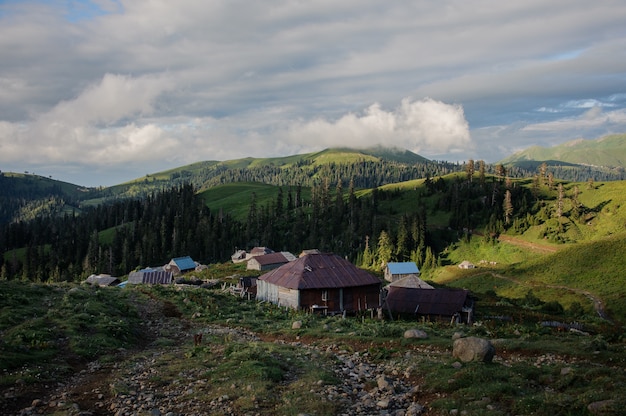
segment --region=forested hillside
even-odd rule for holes
[[[245,207],[245,214],[234,215],[188,184],[155,193],[145,198],[127,199],[85,208],[81,214],[68,213],[6,224],[0,231],[0,247],[4,255],[0,275],[6,279],[22,278],[42,281],[79,280],[93,273],[126,274],[138,267],[162,265],[172,257],[188,255],[203,263],[224,262],[237,249],[260,245],[296,253],[311,248],[335,252],[365,267],[378,269],[387,261],[414,261],[426,270],[437,265],[439,253],[450,243],[469,230],[483,228],[487,239],[507,230],[521,233],[542,223],[544,236],[554,241],[567,241],[572,238],[568,232],[570,228],[563,220],[584,221],[593,216],[593,209],[581,203],[580,190],[564,188],[547,177],[539,177],[533,181],[486,174],[482,162],[476,171],[470,162],[464,172],[358,191],[353,178],[344,189],[343,180],[338,180],[333,187],[331,177],[310,188],[298,186],[276,186],[261,199],[253,190],[243,198],[229,203]]]

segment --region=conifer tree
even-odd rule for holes
[[[560,182],[557,188],[558,192],[557,201],[557,207],[556,212],[557,218],[559,218],[563,215],[564,193],[563,186]]]
[[[391,261],[394,249],[394,246],[390,236],[385,230],[382,230],[379,235],[376,253],[376,267],[381,270],[385,267],[387,263]]]
[[[509,191],[508,188],[505,193],[503,204],[504,220],[507,225],[510,223],[512,215],[513,215],[513,206],[510,189]]]
[[[475,164],[473,159],[470,159],[467,164],[466,167],[466,173],[468,182],[472,183],[471,182],[473,181],[473,177],[475,170]]]

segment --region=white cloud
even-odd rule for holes
[[[313,0],[309,1],[275,0],[263,3],[238,0],[215,2],[148,0],[95,0],[89,3],[8,0],[0,3],[0,142],[0,163],[23,171],[30,163],[71,166],[107,164],[114,170],[136,163],[139,175],[191,161],[256,156],[276,156],[326,147],[388,144],[406,148],[434,159],[489,159],[529,143],[561,141],[623,128],[621,112],[626,106],[624,79],[626,72],[626,2],[594,2],[571,0],[508,2],[442,0],[402,2]],[[159,162],[139,166],[141,159]]]
[[[334,147],[338,146],[359,147],[369,147],[380,144],[395,146],[421,153],[425,151],[431,154],[436,154],[463,149],[473,148],[468,125],[461,106],[448,104],[430,99],[416,100],[405,98],[394,111],[384,111],[379,104],[373,104],[360,114],[349,113],[334,121],[319,118],[311,121],[295,123],[290,127],[288,141],[300,143],[304,147]]]
[[[60,102],[49,111],[40,115],[34,121],[23,123],[15,123],[3,122],[0,127],[0,141],[3,151],[0,155],[0,161],[6,162],[18,159],[33,163],[50,163],[73,161],[94,165],[127,162],[134,159],[139,160],[145,159],[144,155],[155,157],[165,156],[164,149],[171,149],[173,143],[166,141],[160,127],[150,125],[140,126],[123,121],[152,114],[155,99],[170,87],[171,83],[162,77],[145,76],[137,78],[125,76],[106,74],[99,83],[90,86],[74,99]]]
[[[611,127],[616,127],[618,131],[626,131],[626,109],[617,110],[604,112],[601,107],[593,107],[579,116],[563,118],[557,120],[527,125],[522,130],[526,131],[543,132],[561,132],[566,137],[572,138],[572,136],[567,136],[578,130],[601,128],[611,129]]]

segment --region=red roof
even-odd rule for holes
[[[405,313],[425,315],[436,315],[451,316],[457,312],[461,312],[464,306],[468,306],[472,302],[468,298],[469,294],[469,290],[448,288],[422,289],[390,286],[385,301],[387,308],[396,313]]]
[[[308,254],[260,276],[260,280],[290,289],[319,289],[362,286],[381,284],[381,280],[368,272],[358,268],[348,261],[333,253],[319,253],[317,254]]]
[[[257,261],[260,265],[264,266],[269,265],[286,263],[289,261],[283,254],[279,252],[280,253],[273,253],[257,256],[253,260]]]

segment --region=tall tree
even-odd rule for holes
[[[564,191],[562,183],[559,183],[557,189],[558,190],[557,197],[557,207],[556,212],[557,218],[559,218],[563,215],[564,195]]]
[[[474,173],[475,171],[475,164],[473,159],[470,159],[466,165],[466,173],[468,182],[472,183]]]
[[[377,259],[376,267],[381,270],[385,267],[387,263],[391,261],[394,250],[394,246],[390,236],[385,230],[382,230],[379,235],[378,242],[376,250],[376,261]]]
[[[505,224],[509,224],[511,220],[514,211],[513,206],[511,194],[511,191],[507,189],[505,193],[505,195],[503,203],[503,208]]]

